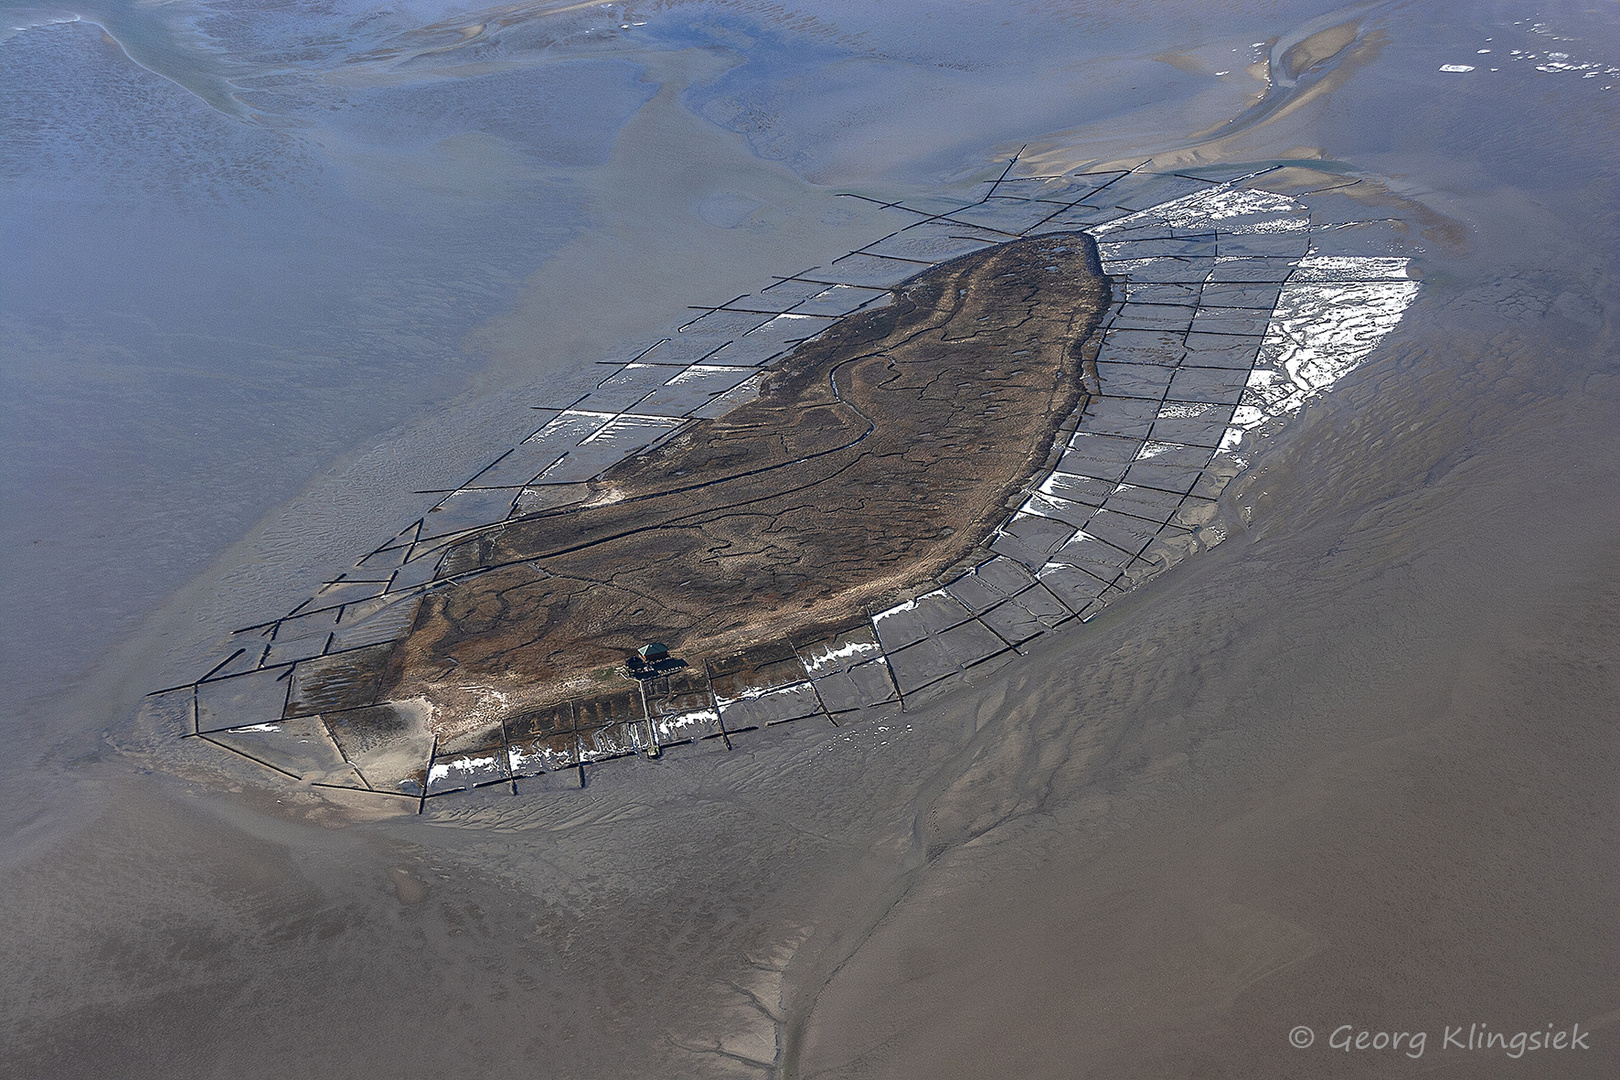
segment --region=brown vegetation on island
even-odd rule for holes
[[[930,269],[896,287],[887,305],[848,318],[767,370],[757,398],[718,418],[694,421],[669,441],[617,464],[592,481],[576,501],[485,529],[450,550],[441,573],[460,576],[424,599],[410,633],[394,648],[385,697],[451,701],[443,693],[494,676],[521,681],[529,707],[588,692],[590,674],[625,662],[640,644],[658,640],[688,659],[720,658],[766,642],[808,638],[864,617],[968,558],[1008,512],[1006,504],[1047,462],[1057,431],[1082,403],[1084,350],[1110,298],[1090,240],[1076,233],[1012,241]]]

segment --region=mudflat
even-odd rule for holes
[[[889,304],[850,317],[764,371],[757,397],[718,418],[696,421],[667,441],[553,496],[570,501],[480,532],[450,549],[440,574],[453,580],[428,596],[391,658],[385,696],[437,698],[455,685],[497,675],[518,677],[528,705],[577,695],[649,640],[663,642],[688,661],[723,657],[765,642],[807,637],[847,624],[968,557],[1004,517],[1007,502],[1047,461],[1057,432],[1084,402],[1087,345],[1110,299],[1091,239],[1076,233],[1008,242],[930,269],[894,288]]]

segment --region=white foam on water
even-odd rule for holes
[[[882,620],[913,610],[917,607],[917,599],[912,599],[885,610],[872,615],[872,621],[874,625]]]
[[[881,651],[881,646],[875,641],[857,641],[847,641],[839,646],[829,646],[812,652],[807,650],[803,655],[803,661],[808,671],[813,674],[835,664],[839,661]]]
[[[555,439],[560,443],[576,444],[598,430],[614,415],[580,410],[567,410],[559,414],[528,438],[526,442],[534,443]]]
[[[1324,281],[1409,280],[1410,259],[1399,257],[1331,256],[1309,254],[1301,259],[1291,278],[1293,282]]]
[[[600,429],[583,440],[582,445],[600,442],[612,443],[645,438],[677,428],[686,423],[685,419],[622,414],[616,417]]]
[[[1387,334],[1395,328],[1419,290],[1419,282],[1406,277],[1407,259],[1339,257],[1317,261],[1322,280],[1290,280],[1281,293],[1242,400],[1222,441],[1223,450],[1236,445],[1244,432],[1296,411],[1361,365]],[[1385,280],[1334,281],[1335,277]]]
[[[796,679],[788,683],[764,687],[751,687],[744,690],[736,697],[726,697],[716,694],[715,698],[717,705],[723,708],[736,703],[795,692],[809,685],[805,679]]]
[[[750,372],[752,369],[733,366],[709,365],[694,365],[683,369],[667,381],[665,385],[678,385],[688,382],[720,377],[734,373]]]
[[[709,729],[719,721],[719,712],[713,709],[700,709],[661,718],[655,725],[657,733],[662,737],[671,738],[686,738],[691,734],[693,729]]]
[[[1182,444],[1149,440],[1142,445],[1136,456],[1136,460],[1147,460],[1178,449],[1182,449]]]
[[[1179,230],[1205,230],[1214,228],[1236,218],[1259,215],[1292,215],[1287,220],[1298,220],[1308,227],[1308,218],[1303,216],[1304,207],[1292,198],[1264,190],[1218,186],[1144,209],[1090,229],[1093,234],[1099,236],[1133,228],[1156,224]]]

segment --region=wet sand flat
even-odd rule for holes
[[[0,1074],[32,1078],[539,1077],[561,1080],[1230,1077],[1599,1080],[1620,1074],[1617,679],[1620,480],[1615,111],[1620,25],[1591,5],[1220,3],[911,4],[394,6],[103,1],[69,10],[33,3],[0,34],[9,155],[0,296],[6,610],[0,820]],[[440,799],[326,786],[327,764],[401,773],[435,757],[424,708],[316,710],[382,690],[369,660],[394,646],[447,544],[508,514],[507,491],[474,492],[480,471],[575,400],[657,373],[629,367],[676,327],[788,289],[860,246],[933,263],[993,229],[1024,229],[1009,190],[1061,211],[1066,175],[1089,176],[1084,217],[1115,290],[1080,444],[1117,432],[1154,453],[1129,468],[1194,481],[1156,431],[1213,453],[1228,408],[1241,435],[1187,529],[1212,539],[1114,598],[934,684],[819,722],[758,722],[729,748],[726,732],[501,783],[470,775]],[[1298,201],[1285,215],[1145,222],[1215,167]],[[1162,528],[1165,497],[1084,453],[1057,493],[1112,505]],[[1443,1031],[1589,1032],[1580,1053],[1457,1052]],[[215,724],[249,754],[272,739],[313,766],[277,773],[207,741]],[[1426,1034],[1425,1053],[1334,1047],[1338,1030]],[[1153,354],[1204,368],[1184,402],[1148,369]],[[1360,286],[1334,277],[1339,253],[1410,267]],[[156,698],[236,653],[265,669]],[[904,277],[899,274],[836,291],[841,314]],[[470,713],[504,686],[492,671],[465,679]],[[1222,381],[1240,354],[1268,393]],[[1286,426],[1245,426],[1254,409],[1293,407]],[[1287,347],[1268,354],[1257,325],[1269,308]],[[1106,356],[1115,332],[1137,364]]]
[[[1620,1020],[1609,973],[1619,961],[1609,911],[1620,885],[1610,851],[1617,817],[1612,699],[1620,597],[1614,588],[1617,462],[1611,452],[1571,468],[1545,490],[1526,488],[1522,466],[1559,459],[1558,414],[1540,413],[1543,430],[1395,498],[1359,520],[1303,508],[1244,560],[1191,568],[1176,594],[1094,623],[1115,635],[1105,644],[1037,652],[1026,671],[990,686],[952,783],[918,804],[919,864],[896,891],[857,918],[844,945],[800,972],[785,1075],[812,1077],[1416,1076],[1425,1075],[1600,1077],[1613,1071]],[[1503,1033],[1582,1027],[1590,1050],[1518,1055],[1446,1047],[1444,1034],[1478,1024]],[[1427,1033],[1421,1052],[1330,1047],[1334,1031]],[[1345,436],[1319,450],[1380,474],[1369,449]],[[1489,538],[1448,532],[1451,515],[1497,522]],[[1288,607],[1268,606],[1261,594],[1284,581]],[[1338,626],[1330,637],[1312,627],[1330,610]],[[1605,543],[1574,522],[1604,522]],[[1539,548],[1534,568],[1516,559],[1527,544]],[[1310,1047],[1288,1041],[1298,1026],[1311,1029]]]

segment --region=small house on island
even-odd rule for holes
[[[671,656],[666,645],[657,641],[641,646],[628,660],[626,667],[627,674],[632,678],[643,680],[657,677],[687,667],[686,662]]]

